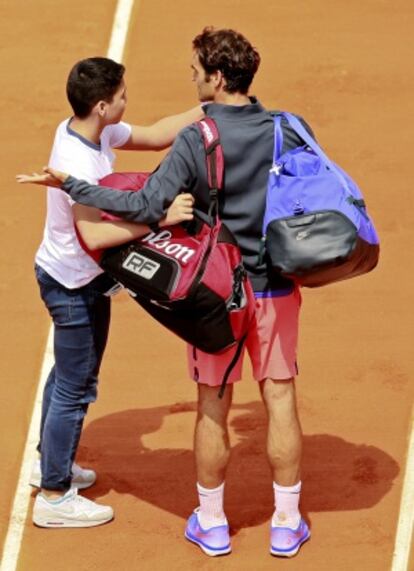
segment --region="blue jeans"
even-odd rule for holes
[[[42,488],[50,490],[65,491],[71,486],[71,467],[75,457],[86,412],[90,403],[96,400],[99,369],[107,341],[110,321],[110,298],[103,295],[113,285],[113,281],[105,274],[100,275],[85,286],[72,290],[66,288],[54,279],[37,265],[35,271],[42,298],[52,318],[54,325],[54,351],[55,363],[48,376],[43,395],[39,450],[41,454]]]

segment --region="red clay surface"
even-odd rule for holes
[[[359,181],[383,242],[380,266],[370,275],[322,289],[304,291],[298,386],[300,412],[305,436],[303,510],[312,527],[313,538],[293,561],[277,561],[268,554],[268,521],[272,512],[271,478],[264,456],[264,413],[247,365],[244,382],[238,385],[231,420],[233,452],[227,483],[226,510],[233,529],[233,555],[212,561],[183,539],[185,520],[196,504],[195,478],[191,448],[196,392],[186,373],[183,344],[149,319],[124,294],[115,299],[111,337],[103,368],[99,400],[89,411],[78,460],[98,470],[99,482],[86,495],[115,507],[116,521],[103,527],[84,530],[41,530],[26,522],[18,571],[127,570],[182,569],[265,570],[283,566],[299,571],[390,571],[405,462],[413,393],[412,251],[414,244],[410,195],[412,155],[413,81],[410,73],[414,8],[408,2],[358,1],[321,0],[242,3],[233,0],[204,2],[141,0],[134,11],[125,58],[129,98],[126,120],[145,124],[196,103],[189,67],[192,37],[208,24],[238,28],[250,38],[262,54],[262,66],[252,90],[268,108],[288,109],[304,116],[312,125],[322,146]],[[1,283],[2,417],[0,499],[0,535],[5,536],[49,325],[33,276],[32,261],[43,231],[44,191],[36,187],[18,187],[14,182],[14,173],[37,169],[46,162],[55,126],[70,113],[63,94],[66,75],[73,62],[86,56],[106,54],[116,1],[66,2],[4,0],[0,8],[2,84],[1,129],[3,143],[1,249],[2,278]],[[142,170],[156,166],[160,154],[120,154],[116,168]]]

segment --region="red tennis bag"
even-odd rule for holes
[[[210,117],[197,123],[202,134],[206,153],[207,170],[210,193],[210,206],[208,215],[195,214],[194,220],[188,223],[166,227],[127,244],[106,250],[98,262],[105,271],[130,291],[138,303],[157,320],[180,337],[197,348],[208,353],[218,353],[238,344],[235,361],[239,354],[254,312],[254,298],[250,282],[244,268],[241,253],[235,238],[219,217],[218,197],[223,185],[224,160],[216,124]],[[114,188],[137,190],[142,187],[145,176],[140,173],[114,173],[101,180],[100,184]]]

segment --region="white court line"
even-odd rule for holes
[[[410,555],[410,550],[413,539],[414,521],[414,407],[413,409],[411,423],[411,433],[409,441],[404,481],[401,498],[399,519],[397,529],[393,559],[391,571],[410,571],[408,567]]]
[[[39,429],[41,417],[41,411],[43,390],[50,370],[54,363],[53,350],[53,328],[51,327],[49,332],[43,359],[40,376],[30,423],[24,450],[22,463],[16,491],[9,522],[8,530],[4,545],[3,554],[0,567],[1,571],[14,571],[16,568],[25,523],[29,504],[30,496],[32,488],[28,485],[34,460],[36,456],[36,447],[38,440]]]
[[[31,489],[28,484],[31,473],[33,463],[36,457],[36,451],[40,422],[43,390],[50,370],[54,363],[53,350],[53,326],[49,331],[46,347],[43,358],[40,376],[27,437],[24,450],[22,463],[12,508],[6,537],[3,548],[3,554],[0,563],[0,571],[16,571],[30,500]],[[134,0],[118,0],[107,56],[116,61],[120,62],[123,56]]]
[[[107,57],[115,61],[122,62],[129,27],[129,23],[134,5],[134,0],[118,0],[118,2],[116,10],[112,29],[110,42],[107,54]]]

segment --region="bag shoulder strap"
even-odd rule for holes
[[[270,110],[269,112],[273,119],[274,123],[274,143],[273,160],[272,169],[276,166],[277,161],[282,154],[283,142],[283,132],[281,124],[282,111],[278,110]]]
[[[340,182],[344,189],[349,190],[349,185],[345,178],[335,165],[324,152],[315,140],[306,130],[302,124],[296,116],[287,112],[282,112],[274,117],[275,127],[275,142],[277,136],[276,132],[279,128],[282,133],[281,124],[281,117],[284,117],[292,128],[306,144],[309,148],[313,150],[327,168],[333,173],[334,173]],[[278,156],[275,161],[279,158]]]
[[[277,161],[280,157],[282,153],[283,143],[283,132],[281,124],[281,115],[275,115],[274,118],[274,146],[273,163],[273,167],[275,167]]]
[[[332,168],[332,162],[320,147],[317,142],[313,139],[296,116],[290,113],[286,112],[282,112],[281,114],[287,121],[291,127],[310,148],[318,155],[328,168]]]
[[[209,189],[217,191],[221,190],[223,185],[224,161],[223,153],[218,129],[215,121],[211,117],[207,117],[196,123],[201,133],[204,145],[206,156],[207,174]]]

